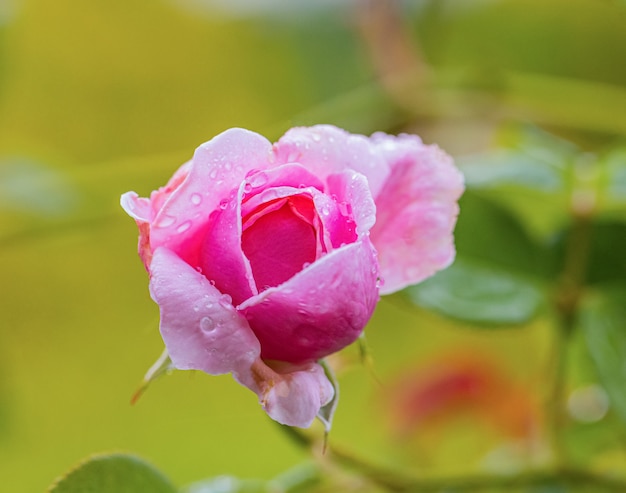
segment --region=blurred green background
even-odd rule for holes
[[[334,123],[356,133],[416,131],[429,143],[436,142],[464,163],[512,145],[537,146],[538,152],[566,155],[572,141],[580,155],[602,155],[610,150],[622,164],[626,123],[626,4],[616,0],[529,0],[377,2],[154,0],[0,0],[0,427],[0,475],[3,491],[42,491],[58,476],[92,452],[133,451],[155,464],[179,486],[220,474],[269,479],[309,457],[264,415],[252,394],[229,378],[180,371],[155,383],[134,407],[128,403],[143,375],[161,353],[157,306],[149,299],[146,275],[136,253],[136,227],[118,206],[120,194],[132,189],[144,196],[164,183],[199,144],[233,125],[253,129],[273,140],[295,124]],[[356,347],[335,358],[343,391],[331,439],[383,464],[409,464],[426,475],[516,470],[548,459],[542,403],[550,389],[554,339],[550,315],[515,320],[518,329],[477,331],[414,306],[404,293],[383,299],[366,331],[374,369],[360,364]],[[570,440],[585,447],[576,459],[609,468],[626,462],[611,415],[572,428]],[[525,234],[543,241],[559,230],[567,210],[515,193],[506,206],[525,221]],[[574,339],[568,392],[593,384],[597,378],[579,337]],[[402,395],[414,387],[433,402],[433,411],[417,410],[402,418]],[[463,376],[480,390],[460,395],[437,395],[435,382]],[[463,227],[467,236],[485,234],[469,212]],[[467,209],[480,216],[483,198],[469,194]],[[607,210],[620,222],[623,210]],[[503,225],[502,235],[517,234]]]

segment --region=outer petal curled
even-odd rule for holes
[[[310,127],[297,127],[289,130],[274,146],[274,151],[277,163],[294,162],[301,163],[322,179],[329,175],[349,170],[353,170],[363,174],[367,179],[372,194],[375,198],[389,173],[389,166],[383,156],[377,154],[369,139],[362,135],[355,135],[331,125],[318,125]]]
[[[454,166],[451,158],[436,146],[426,146],[415,136],[404,135],[396,137],[376,133],[372,138],[377,151],[389,164],[391,171],[379,193],[375,198],[377,209],[376,223],[371,231],[371,238],[378,251],[384,284],[381,288],[381,294],[388,294],[420,281],[453,262],[455,252],[452,234],[458,212],[457,201],[464,189],[462,175]]]
[[[231,303],[230,297],[221,293],[201,274],[188,265],[173,252],[163,247],[155,250],[151,265],[150,293],[160,308],[160,330],[174,366],[179,369],[198,369],[210,374],[218,374],[247,371],[260,354],[260,345],[250,328],[246,319],[237,312]]]
[[[309,427],[322,407],[332,400],[334,393],[334,388],[326,376],[322,367],[316,363],[312,363],[282,372],[275,371],[259,359],[252,366],[249,371],[233,374],[236,380],[256,393],[263,408],[271,418],[280,423],[291,426],[304,427]]]
[[[218,210],[220,201],[228,197],[231,191],[237,189],[247,173],[253,169],[265,169],[269,167],[273,158],[269,141],[260,135],[250,131],[236,128],[225,131],[197,148],[185,179],[158,210],[152,224],[150,235],[150,244],[153,250],[161,246],[165,246],[176,253],[193,266],[199,265],[198,253],[200,248],[201,233],[211,212]]]

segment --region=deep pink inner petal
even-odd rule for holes
[[[242,248],[250,263],[257,288],[260,292],[270,287],[278,286],[302,270],[303,266],[316,260],[317,252],[317,232],[314,222],[316,216],[313,202],[309,197],[297,196],[265,204],[243,220]]]

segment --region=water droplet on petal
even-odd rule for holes
[[[315,133],[314,133],[312,137],[312,139],[316,142],[320,142],[321,140],[321,136],[319,134]]]
[[[260,187],[264,185],[268,182],[268,178],[267,174],[263,172],[259,172],[250,178],[249,182],[252,187],[256,188]]]
[[[215,328],[215,323],[211,317],[203,317],[200,321],[200,327],[203,332],[210,332],[214,330]]]
[[[230,162],[226,162],[224,165],[224,167],[226,170],[230,170],[232,167],[231,163]]]
[[[191,203],[194,205],[200,205],[203,199],[201,194],[197,193],[193,193],[190,198]]]
[[[305,262],[302,267],[302,269],[305,269],[311,265],[311,263],[309,262]]]
[[[248,182],[244,184],[243,190],[244,194],[246,194],[250,193],[252,189],[252,185]]]
[[[156,226],[162,228],[166,228],[173,225],[176,221],[174,217],[172,216],[166,215],[162,215],[158,220],[156,224]]]
[[[220,305],[227,308],[231,308],[232,306],[232,298],[229,294],[224,294],[220,296],[219,301]]]
[[[218,171],[215,167],[214,170],[213,168],[209,174],[209,178],[214,179],[217,177]]]
[[[228,200],[226,199],[222,199],[219,204],[220,209],[224,210],[225,209],[228,207]]]
[[[190,229],[192,225],[193,224],[189,221],[185,221],[177,227],[176,231],[179,233],[182,233]]]

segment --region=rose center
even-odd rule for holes
[[[315,261],[317,254],[317,215],[311,197],[299,195],[264,203],[242,219],[242,249],[249,261],[257,288],[260,292],[270,287],[276,286],[286,281],[302,270],[304,265]]]

